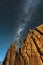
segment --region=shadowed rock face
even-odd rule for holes
[[[20,49],[18,49],[18,47],[16,43],[13,43],[8,50],[7,54],[6,55],[5,59],[3,63],[3,65],[43,65],[43,24],[37,27],[33,30],[30,30],[30,31],[27,35],[25,39],[21,40],[21,43],[22,45]]]

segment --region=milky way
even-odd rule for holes
[[[22,6],[23,8],[22,9],[23,9],[23,15],[21,15],[22,16],[21,19],[19,23],[20,25],[17,31],[17,34],[16,34],[17,36],[16,36],[16,39],[18,41],[20,38],[23,32],[23,30],[28,25],[29,22],[31,22],[31,18],[32,18],[33,11],[36,7],[38,5],[38,3],[40,3],[39,1],[36,0],[35,2],[34,0],[27,0],[28,1],[23,4],[23,6]],[[24,9],[23,8],[24,8]],[[21,32],[22,32],[22,33]],[[20,33],[21,33],[21,34]]]

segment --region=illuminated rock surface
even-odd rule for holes
[[[13,43],[8,50],[7,54],[6,55],[5,59],[3,63],[3,65],[43,65],[43,24],[37,27],[33,30],[30,30],[30,31],[25,38],[26,39],[21,40],[21,44],[22,44],[21,48],[18,49],[18,47],[16,43]]]

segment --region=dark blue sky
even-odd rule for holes
[[[31,28],[32,29],[37,26],[43,23],[43,0],[0,0],[0,61],[1,63],[4,59],[6,53],[8,49],[12,42],[16,41],[17,39],[19,48],[20,46],[20,42],[19,42],[21,38],[25,37],[25,35],[29,32],[27,31]],[[21,34],[21,32],[22,32],[22,33]]]

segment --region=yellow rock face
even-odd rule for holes
[[[18,49],[18,47],[16,43],[13,43],[8,50],[8,52],[6,54],[5,60],[3,61],[3,65],[43,65],[43,24],[37,27],[33,30],[29,30],[31,31],[27,34],[26,38],[21,41],[22,45],[20,49]],[[18,51],[19,51],[19,52],[18,53]]]

